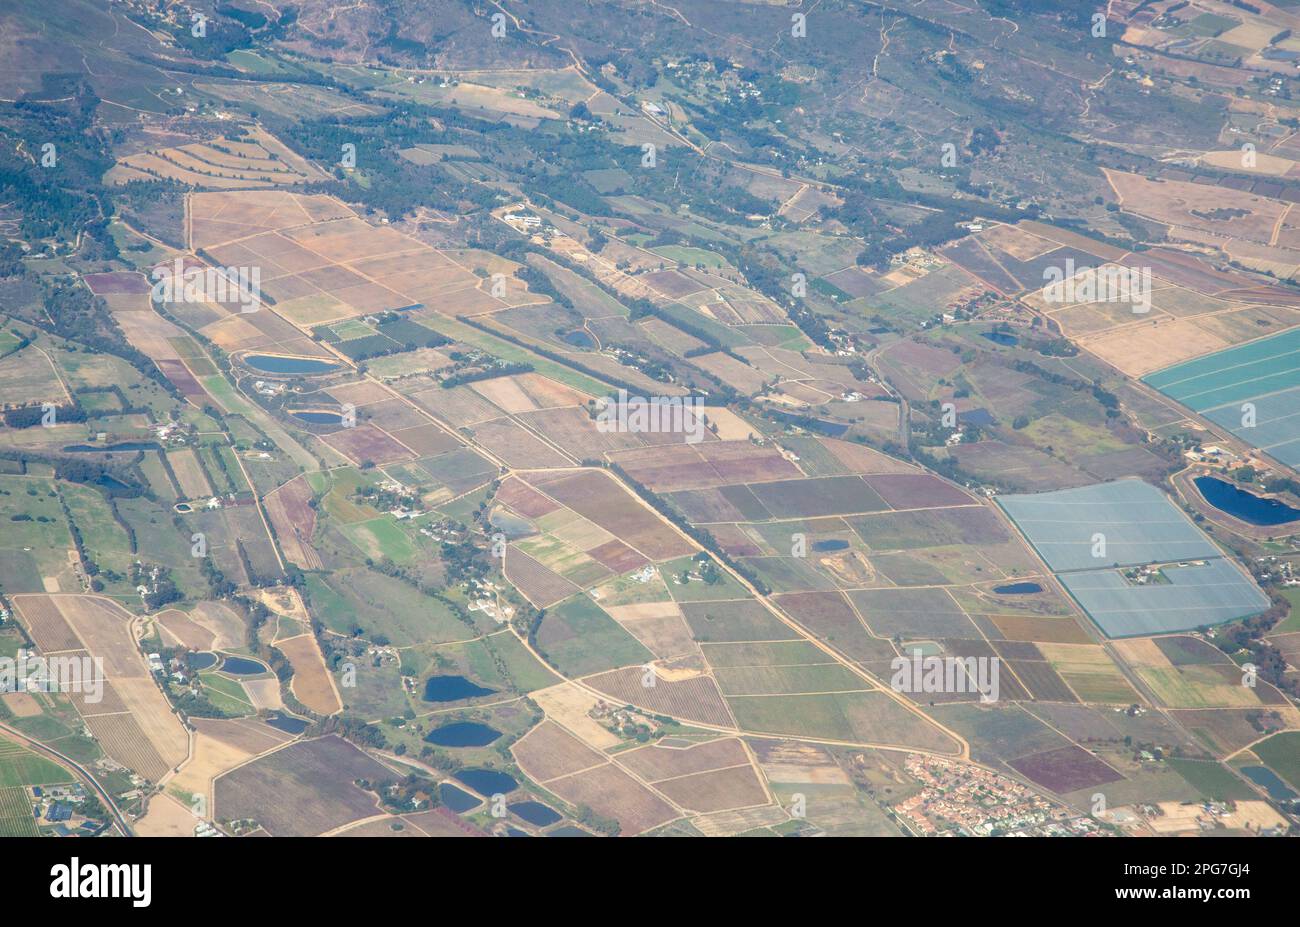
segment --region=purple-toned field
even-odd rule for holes
[[[400,777],[339,736],[332,735],[296,743],[256,760],[218,778],[214,783],[215,813],[220,821],[255,820],[272,836],[315,836],[377,812],[376,796],[353,784],[360,778],[374,782],[395,781]]]
[[[580,588],[544,566],[518,549],[512,547],[507,549],[504,566],[505,577],[537,608],[546,608],[578,592]]]
[[[142,295],[150,292],[150,285],[148,281],[143,275],[133,272],[86,273],[83,278],[94,295],[128,294],[133,295]]]
[[[937,508],[972,503],[972,498],[959,489],[930,474],[877,474],[861,478],[894,509]]]
[[[1010,762],[1011,766],[1033,781],[1059,794],[1063,794],[1124,779],[1120,773],[1079,746],[1071,745],[1028,755]]]

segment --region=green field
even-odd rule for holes
[[[32,806],[25,789],[20,787],[2,787],[0,791],[0,837],[31,837],[40,835],[34,816]]]
[[[1247,800],[1257,797],[1252,789],[1219,763],[1210,761],[1201,761],[1172,758],[1167,763],[1206,798],[1219,801],[1236,800]]]
[[[485,646],[504,664],[506,674],[518,690],[526,692],[548,687],[560,681],[554,671],[541,664],[513,633],[506,632],[492,635],[484,639]]]
[[[31,477],[0,475],[0,523],[4,526],[0,538],[0,583],[6,593],[45,592],[43,577],[57,578],[61,591],[79,591],[68,560],[68,553],[73,547],[72,539],[52,481]]]
[[[1292,732],[1279,733],[1253,747],[1253,751],[1267,766],[1300,792],[1300,732]]]
[[[75,781],[74,777],[59,765],[27,750],[12,741],[0,740],[0,787],[9,787],[31,785],[42,785]]]
[[[694,247],[674,245],[669,245],[653,249],[654,253],[658,254],[671,261],[690,267],[702,266],[706,270],[717,270],[728,269],[730,266],[724,258],[714,252]]]
[[[599,381],[495,336],[457,321],[440,316],[426,316],[420,318],[420,322],[443,336],[475,346],[509,363],[529,364],[537,372],[591,395],[601,396],[610,392],[610,385]]]
[[[607,614],[584,595],[577,595],[548,610],[537,635],[538,648],[567,676],[581,676],[623,666],[644,664],[653,659],[653,655]]]
[[[313,616],[337,633],[349,635],[359,628],[368,639],[378,642],[382,640],[398,646],[461,640],[473,635],[473,630],[458,618],[444,602],[423,594],[408,584],[364,567],[356,567],[336,571],[327,577],[312,575],[308,578],[307,591]]]
[[[743,598],[748,595],[745,589],[726,572],[718,568],[715,582],[707,582],[699,577],[699,563],[690,555],[660,565],[660,570],[669,592],[674,600],[681,602],[693,602]],[[694,573],[696,577],[682,581],[683,572],[689,574]]]
[[[105,497],[96,490],[76,484],[62,484],[61,492],[71,514],[73,522],[81,532],[83,544],[89,557],[103,568],[108,568],[126,576],[134,559],[130,547],[130,540],[126,532],[115,519]]]
[[[1277,634],[1300,631],[1300,588],[1291,587],[1281,590],[1281,595],[1290,603],[1290,612],[1286,618],[1271,629],[1270,633]]]
[[[419,648],[410,655],[410,660],[404,655],[404,671],[418,676],[458,672],[491,689],[528,692],[554,685],[560,681],[556,674],[539,662],[509,630],[499,630],[474,640],[442,645],[432,648]]]
[[[364,556],[376,558],[385,557],[397,563],[406,563],[416,556],[417,550],[411,538],[391,516],[385,515],[375,519],[343,527],[343,532],[357,547]]]
[[[255,713],[255,709],[242,685],[237,681],[217,673],[201,673],[199,677],[204,687],[204,693],[213,705],[230,716],[245,716]]]
[[[846,668],[840,665],[820,663],[815,665],[762,666],[741,666],[717,668],[715,674],[720,688],[724,695],[731,696],[841,692],[866,690],[871,686]]]
[[[839,694],[829,694],[729,697],[728,702],[741,728],[747,731],[793,735],[848,742],[880,742],[908,737],[906,721],[899,713],[906,713],[891,704],[887,696],[877,693],[859,691]],[[920,728],[912,715],[912,728]]]

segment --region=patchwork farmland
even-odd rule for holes
[[[194,16],[166,5],[17,0],[0,13],[12,65],[0,71],[0,384],[0,663],[73,656],[103,661],[102,699],[20,678],[0,696],[0,834],[263,836],[933,836],[1283,835],[1300,825],[1299,419],[1300,149],[1295,2],[1111,2],[1098,20],[1058,2],[858,4],[604,3],[594,24],[547,0],[507,8],[452,4],[396,24],[391,4],[222,4]]]

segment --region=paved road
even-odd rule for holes
[[[71,768],[83,782],[84,785],[88,785],[98,796],[115,821],[124,836],[134,836],[126,820],[109,795],[86,769],[74,760],[45,745],[33,740],[20,732],[0,722],[0,730],[32,751],[53,759]]]

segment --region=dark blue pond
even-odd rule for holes
[[[216,664],[218,658],[216,654],[208,652],[193,653],[189,657],[189,663],[192,670],[202,670],[207,669]]]
[[[544,827],[557,822],[563,817],[547,805],[536,801],[527,801],[509,804],[509,810],[523,820],[536,826]]]
[[[445,725],[429,732],[424,738],[426,742],[440,746],[455,747],[479,747],[488,745],[502,736],[500,732],[484,724],[473,722],[458,722]]]
[[[840,550],[846,549],[850,546],[848,541],[835,539],[830,539],[826,540],[818,541],[813,544],[813,550],[820,552]]]
[[[456,813],[463,813],[480,805],[482,800],[449,783],[442,783],[439,787],[439,796],[443,805]]]
[[[554,829],[545,835],[551,837],[591,837],[592,834],[580,828],[571,825],[568,825]]]
[[[286,375],[310,375],[326,373],[340,369],[340,364],[309,358],[262,355],[249,355],[243,358],[243,363],[256,370],[268,373]]]
[[[311,424],[341,424],[343,420],[339,413],[326,411],[299,411],[291,413],[292,417]]]
[[[849,428],[849,424],[818,419],[786,412],[770,411],[768,415],[784,423],[797,425],[815,433],[837,438],[841,437]]]
[[[1262,766],[1242,767],[1241,772],[1249,779],[1265,789],[1271,798],[1280,801],[1289,801],[1298,797],[1294,791],[1270,769]]]
[[[517,781],[509,775],[495,770],[480,768],[463,770],[455,774],[454,778],[483,795],[504,794],[514,790],[518,787]]]
[[[526,838],[531,836],[530,834],[517,828],[508,826],[506,829],[506,836],[511,838],[522,837]]]
[[[588,332],[581,330],[575,330],[567,333],[563,336],[563,340],[567,343],[573,346],[585,349],[595,348],[595,342]]]
[[[1017,336],[1004,332],[996,331],[982,333],[982,337],[997,344],[1005,346],[1013,346],[1017,344],[1018,340]]]
[[[993,415],[986,409],[980,408],[957,414],[960,423],[974,425],[978,427],[985,427],[993,425],[996,421]]]
[[[93,485],[99,486],[111,492],[128,489],[130,488],[127,484],[108,474],[104,474],[93,481]]]
[[[492,526],[499,529],[509,541],[536,533],[536,529],[528,521],[503,510],[499,509],[490,515],[489,520]]]
[[[274,713],[265,720],[268,725],[287,733],[296,735],[301,733],[310,725],[306,719]]]
[[[1038,583],[1030,582],[1019,582],[993,587],[993,593],[998,594],[1008,595],[1031,594],[1041,592],[1043,588]]]
[[[426,680],[425,688],[423,697],[425,701],[434,702],[444,702],[453,701],[492,694],[495,690],[478,686],[462,676],[451,675],[449,676],[433,676]]]
[[[1214,477],[1202,476],[1195,479],[1195,485],[1207,502],[1224,512],[1252,525],[1261,526],[1279,525],[1300,519],[1300,510],[1289,506],[1275,499],[1259,497],[1232,484]]]
[[[267,667],[260,662],[247,658],[231,656],[225,656],[221,668],[223,672],[235,675],[252,675],[267,672]]]

